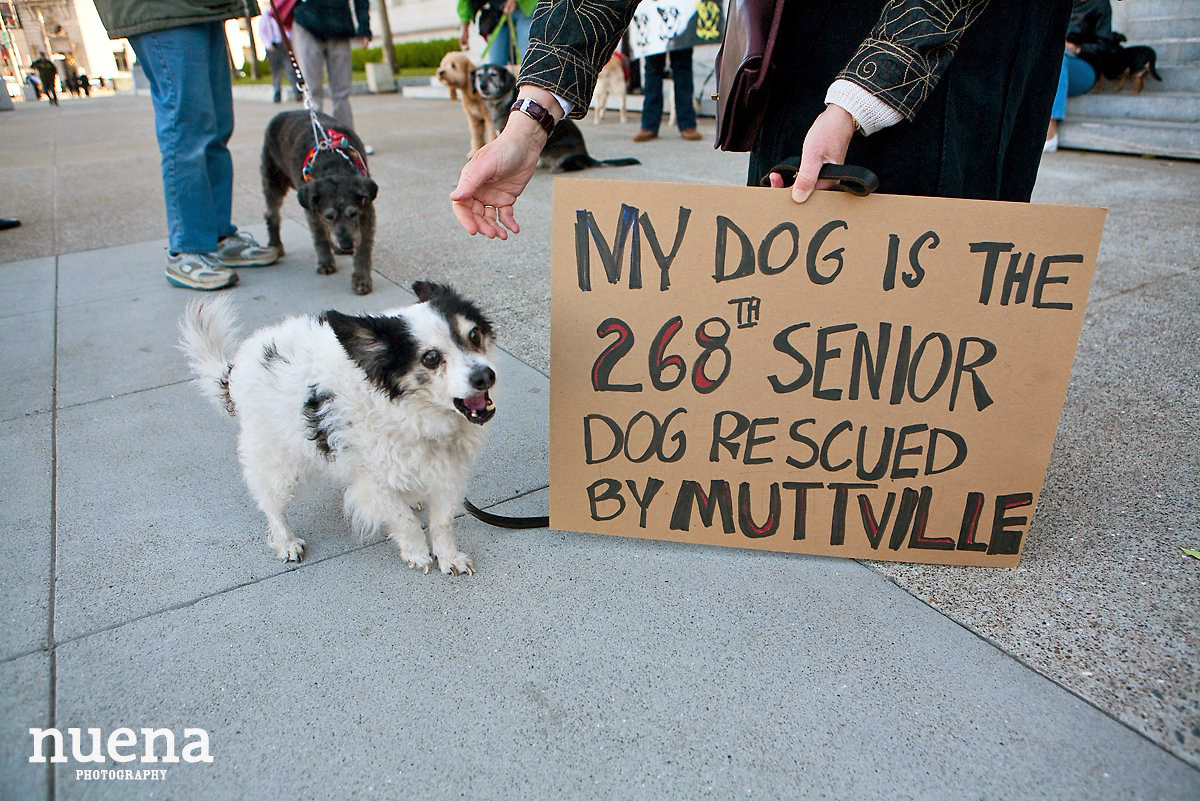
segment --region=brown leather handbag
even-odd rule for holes
[[[716,97],[717,137],[715,145],[718,149],[735,152],[746,152],[752,149],[767,108],[767,83],[772,54],[777,42],[785,0],[728,0],[726,12],[727,22],[723,42],[717,57],[718,93]]]

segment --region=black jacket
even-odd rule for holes
[[[369,15],[369,0],[353,0],[354,10],[351,15],[350,0],[303,0],[296,5],[294,21],[319,40],[347,39],[357,37],[371,38]]]
[[[980,16],[990,0],[891,0],[885,4],[876,25],[837,77],[856,83],[911,120],[947,68],[966,29]],[[588,111],[598,73],[610,57],[631,20],[639,0],[541,0],[533,17],[529,48],[523,61],[519,82],[548,89],[573,103],[571,117],[582,118]],[[802,36],[804,32],[788,32],[792,36]]]

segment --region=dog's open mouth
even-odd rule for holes
[[[454,405],[470,422],[477,424],[484,424],[494,416],[496,408],[486,391],[463,399],[454,398]]]

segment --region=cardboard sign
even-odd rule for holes
[[[1092,208],[818,192],[802,206],[781,190],[559,179],[554,183],[552,259],[551,525],[565,530],[846,557],[1010,567],[1019,563],[1049,459],[1083,319],[1106,211]]]
[[[724,28],[721,5],[715,0],[644,0],[637,6],[629,30],[629,44],[632,58],[639,59],[646,56],[721,42]]]

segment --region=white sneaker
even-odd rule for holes
[[[267,266],[278,261],[279,255],[275,248],[260,245],[248,232],[239,231],[234,234],[220,241],[214,255],[217,261],[226,267],[235,268],[243,268]]]
[[[1058,133],[1054,135],[1054,136],[1046,140],[1043,149],[1043,153],[1052,153],[1058,151],[1059,139]]]
[[[165,277],[173,286],[205,291],[218,290],[235,285],[238,280],[237,273],[219,263],[211,254],[195,253],[167,254]]]

